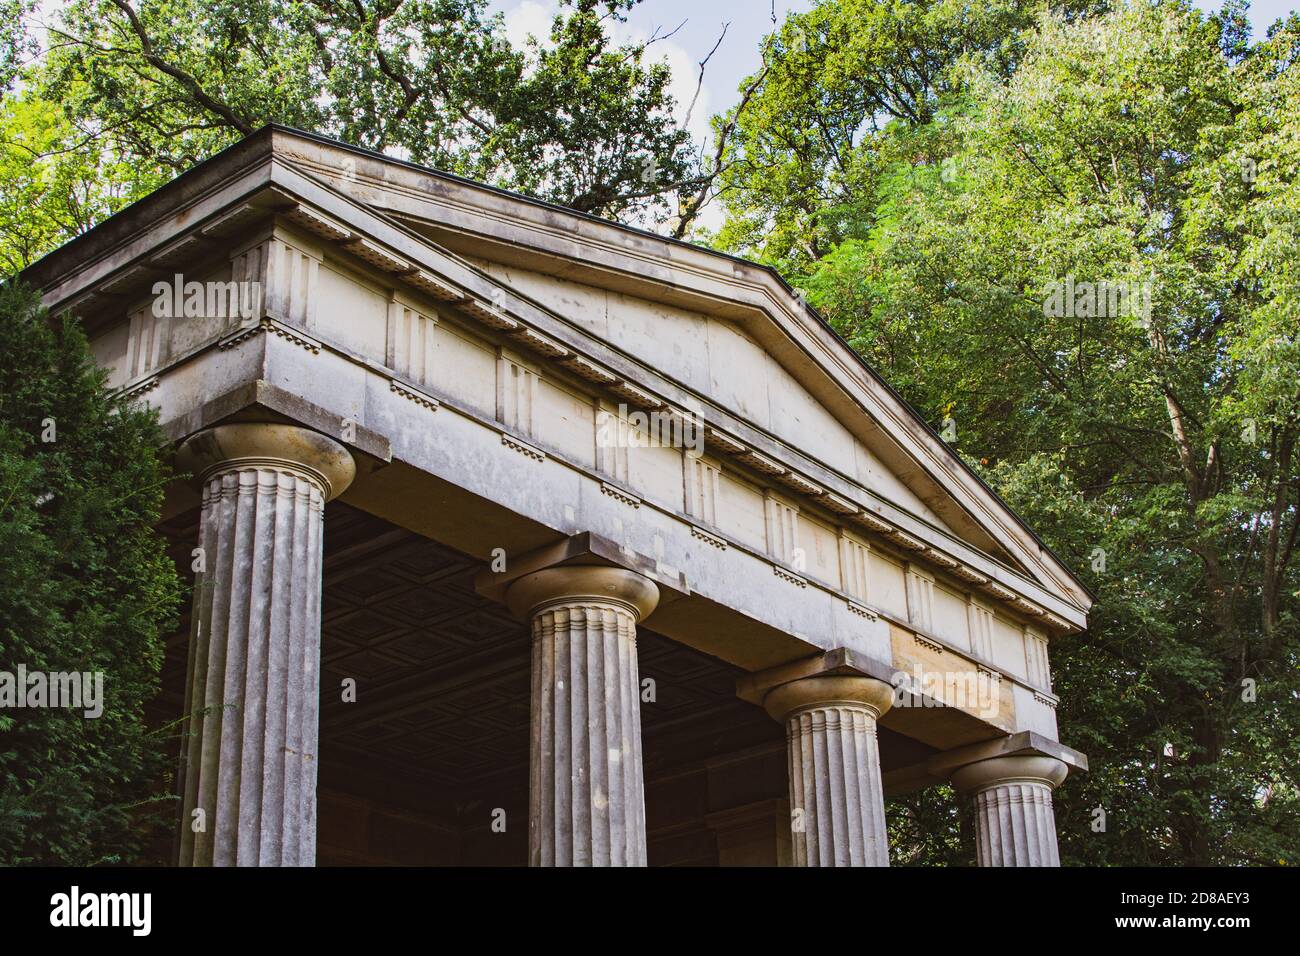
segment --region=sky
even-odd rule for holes
[[[710,117],[738,101],[738,85],[760,66],[760,40],[773,31],[773,0],[644,0],[628,16],[628,21],[612,31],[616,39],[632,42],[672,34],[651,44],[649,53],[668,62],[673,75],[672,93],[679,106],[679,118],[684,120],[686,108],[694,96],[699,77],[699,61],[708,55],[728,23],[723,41],[709,61],[700,95],[690,116],[691,131],[699,141],[708,133]],[[494,0],[489,9],[505,13],[507,32],[513,44],[523,41],[529,34],[544,38],[549,34],[550,23],[560,4],[555,0]],[[812,0],[775,0],[776,21],[783,22],[787,12],[806,10],[813,6]]]

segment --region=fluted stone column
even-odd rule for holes
[[[877,719],[893,704],[893,688],[881,681],[856,675],[813,676],[779,685],[768,692],[763,702],[770,715],[786,724],[787,734],[791,822],[795,865],[801,866],[889,866],[889,857],[876,726]]]
[[[620,568],[600,566],[561,566],[525,575],[511,585],[506,600],[514,612],[532,621],[529,861],[532,866],[645,866],[646,845],[636,624],[653,610],[660,597],[655,583],[640,575]]]
[[[311,866],[315,860],[321,584],[324,503],[347,488],[355,473],[354,461],[341,443],[301,427],[266,423],[238,423],[214,427],[189,438],[178,451],[177,466],[198,478],[203,492],[199,542],[204,566],[195,579],[186,699],[187,729],[180,758],[183,789],[179,858],[180,865],[262,865]]]
[[[969,764],[954,772],[951,779],[958,792],[974,800],[977,858],[978,866],[1060,866],[1051,791],[1066,778],[1068,767],[1062,761],[1044,755],[1017,755],[987,759]]]

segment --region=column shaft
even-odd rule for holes
[[[340,445],[299,428],[252,424],[220,427],[187,442],[178,459],[202,474],[203,492],[200,538],[204,567],[195,580],[186,700],[186,730],[181,757],[182,801],[179,856],[180,865],[313,865],[315,853],[321,586],[324,503],[351,478],[352,462]],[[324,451],[335,456],[323,472],[306,463],[269,457],[266,449],[285,452],[284,432],[290,437],[325,444]]]
[[[881,681],[855,676],[811,677],[778,686],[763,701],[770,714],[786,722],[793,849],[796,866],[889,866],[888,845],[876,728],[876,720],[892,702],[892,689]]]
[[[549,569],[531,574],[512,585],[507,600],[513,609],[530,617],[532,630],[532,672],[530,778],[529,861],[534,866],[642,866],[646,864],[645,812],[640,721],[640,690],[636,646],[636,624],[657,602],[658,590],[646,579],[622,568],[581,566]]]
[[[533,617],[532,678],[533,739],[530,760],[530,859],[535,866],[646,865],[645,827],[639,708],[639,686],[634,617],[625,608],[589,603],[560,605],[540,611]]]
[[[977,862],[979,866],[1059,866],[1059,861],[1051,789],[1042,784],[1017,783],[986,789],[975,796]]]

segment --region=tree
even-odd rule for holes
[[[932,126],[942,100],[961,85],[960,64],[977,64],[1000,76],[1010,75],[1021,54],[1022,32],[1033,24],[1036,11],[1049,5],[1043,0],[1000,0],[978,5],[942,0],[829,0],[804,13],[791,15],[766,44],[764,69],[751,80],[753,94],[715,126],[735,125],[721,159],[719,174],[728,217],[716,241],[721,248],[759,258],[794,276],[847,239],[864,238],[874,222],[872,198],[883,174],[907,152],[895,133]],[[1074,0],[1061,6],[1072,16],[1100,4]]]
[[[75,322],[51,323],[35,295],[11,281],[0,285],[0,424],[0,675],[9,675],[11,693],[19,672],[102,674],[102,715],[87,718],[85,708],[16,708],[11,700],[0,712],[0,864],[86,865],[133,860],[150,835],[146,823],[174,816],[161,779],[164,762],[174,758],[174,748],[145,726],[142,706],[156,695],[163,654],[162,635],[172,629],[180,594],[177,572],[156,531],[166,473],[159,456],[164,443],[153,412],[126,405],[109,393]]]
[[[667,66],[647,60],[646,44],[613,46],[608,31],[638,0],[565,0],[546,43],[531,41],[522,50],[510,47],[500,16],[490,17],[482,0],[71,0],[50,32],[48,52],[25,77],[47,112],[60,114],[78,154],[131,165],[143,182],[169,179],[268,122],[283,123],[558,202],[584,212],[633,218],[670,210],[674,191],[697,189],[700,179],[688,135],[673,119]]]
[[[830,248],[804,279],[813,302],[933,422],[951,414],[959,423],[959,449],[1098,594],[1089,632],[1053,646],[1063,739],[1091,755],[1093,769],[1059,791],[1058,814],[1064,859],[1092,863],[1213,864],[1294,860],[1300,849],[1300,765],[1296,543],[1300,477],[1295,446],[1300,419],[1296,308],[1295,18],[1256,48],[1242,49],[1237,8],[1209,20],[1181,2],[1132,2],[1095,17],[1043,14],[1009,72],[971,62],[925,123],[897,120],[890,132],[899,146],[856,217],[871,228]]]
[[[7,91],[20,71],[23,59],[34,52],[32,39],[23,27],[25,18],[35,6],[34,0],[0,0],[0,93]]]
[[[0,99],[0,179],[5,188],[0,194],[0,274],[15,274],[68,239],[86,231],[123,206],[163,184],[167,177],[159,171],[135,167],[127,158],[96,150],[69,120],[32,90]]]

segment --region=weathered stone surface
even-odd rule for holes
[[[220,426],[190,438],[178,452],[178,467],[198,475],[204,489],[199,542],[206,568],[196,578],[181,767],[183,790],[179,858],[180,865],[313,865],[315,856],[321,570],[324,503],[345,488],[353,475],[352,459],[341,445],[316,433],[291,426],[245,423]]]
[[[767,694],[763,704],[774,718],[785,722],[787,730],[791,817],[795,864],[805,866],[889,866],[876,721],[893,703],[893,689],[884,682],[861,676],[830,675],[805,678],[777,686]]]
[[[953,786],[974,801],[978,866],[1060,866],[1051,791],[1067,776],[1068,768],[1064,762],[1045,756],[1009,756],[980,761],[961,768],[952,775]]]
[[[506,599],[514,612],[530,617],[532,624],[532,671],[530,779],[529,859],[532,866],[643,866],[647,863],[636,625],[659,601],[656,584],[633,572],[614,567],[574,566],[541,570],[513,583]]]

